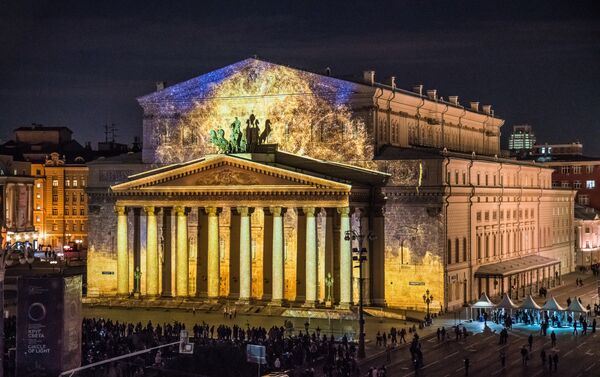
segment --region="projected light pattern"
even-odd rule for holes
[[[372,160],[373,151],[364,122],[353,117],[347,103],[353,92],[354,84],[253,59],[249,59],[139,99],[142,105],[153,105],[155,114],[167,113],[176,115],[165,116],[162,120],[155,122],[153,131],[157,162],[163,163],[180,162],[216,152],[215,147],[208,142],[210,129],[223,128],[229,138],[229,126],[237,116],[243,122],[251,113],[259,118],[261,130],[267,118],[272,122],[272,132],[266,143],[278,144],[281,150],[326,160],[363,164]]]

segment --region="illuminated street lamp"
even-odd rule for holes
[[[355,267],[359,269],[359,345],[357,354],[358,358],[365,358],[365,341],[364,326],[363,303],[363,262],[367,261],[367,249],[363,245],[365,238],[370,241],[377,239],[373,233],[369,232],[366,236],[361,233],[354,230],[350,230],[345,232],[345,241],[358,241],[358,248],[352,248],[352,260],[358,262],[358,266]]]
[[[431,319],[430,318],[430,304],[431,304],[433,300],[433,296],[431,295],[429,290],[427,289],[425,294],[423,296],[424,303],[426,303],[427,307],[427,320]]]

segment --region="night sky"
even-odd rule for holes
[[[115,123],[119,129],[117,141],[130,143],[134,135],[141,136],[141,110],[134,98],[155,90],[155,81],[164,80],[173,84],[254,55],[266,60],[315,71],[330,67],[334,76],[358,74],[367,69],[376,70],[378,81],[385,82],[390,75],[395,75],[398,86],[407,89],[420,82],[428,89],[437,89],[440,96],[458,95],[463,106],[471,100],[493,105],[496,115],[507,120],[502,131],[505,140],[513,124],[529,123],[534,126],[539,142],[583,141],[586,155],[600,155],[600,17],[593,1],[402,1],[385,2],[365,1],[189,1],[15,1],[0,1],[0,137],[5,140],[13,128],[33,123],[71,127],[80,143],[103,140],[102,124]]]

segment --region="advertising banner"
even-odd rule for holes
[[[16,377],[42,377],[59,375],[62,371],[80,366],[81,328],[81,276],[65,277],[56,277],[19,277],[18,282],[17,328]]]

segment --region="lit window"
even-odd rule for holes
[[[58,229],[58,224],[54,223],[52,226],[52,230],[55,231],[59,230]]]
[[[36,222],[40,222],[41,220],[39,216],[36,216]]]
[[[68,187],[70,187],[70,181],[68,178],[65,182],[65,186]]]
[[[41,194],[37,193],[36,196],[37,199],[40,199],[41,198]]]
[[[41,188],[41,183],[37,183],[36,186],[37,188]]]
[[[587,180],[586,183],[586,187],[587,189],[591,189],[595,188],[595,180]]]
[[[573,166],[573,174],[581,174],[581,166]]]
[[[593,173],[594,167],[593,165],[589,165],[587,166],[586,167],[586,173],[590,174]]]
[[[78,181],[74,179],[73,182],[73,187],[78,187]]]
[[[52,184],[53,187],[58,187],[59,185],[59,183],[57,179],[53,179]]]
[[[84,187],[85,187],[86,182],[85,179],[81,179],[81,186]]]
[[[581,182],[579,181],[574,181],[573,186],[573,188],[577,189],[581,188]]]

